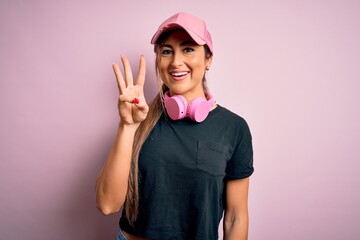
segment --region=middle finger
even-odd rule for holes
[[[125,80],[127,87],[133,86],[133,77],[131,68],[130,64],[128,60],[125,56],[122,56],[121,59],[124,67],[125,79]]]

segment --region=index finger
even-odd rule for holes
[[[145,81],[146,69],[146,63],[145,58],[142,54],[140,57],[139,68],[137,77],[136,81],[136,85],[138,85],[143,86]]]

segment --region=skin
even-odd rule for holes
[[[223,224],[223,231],[225,240],[244,240],[248,239],[248,196],[249,182],[249,178],[227,181],[226,186],[226,207],[224,215]]]
[[[188,34],[183,30],[179,30],[171,34],[162,47],[158,50],[160,55],[160,61],[158,67],[162,81],[169,89],[171,95],[182,95],[189,102],[197,97],[205,97],[203,86],[203,77],[205,74],[206,68],[211,66],[212,57],[208,58],[205,58],[205,50],[203,46],[196,44]],[[179,78],[175,78],[173,74],[187,73],[180,81]]]
[[[119,211],[124,203],[126,195],[131,159],[132,147],[135,132],[139,125],[146,117],[149,109],[145,99],[143,91],[145,78],[145,60],[143,56],[140,57],[140,61],[138,75],[134,83],[132,72],[129,62],[126,57],[122,56],[121,59],[124,69],[125,76],[124,78],[117,64],[112,64],[117,81],[120,94],[118,104],[119,113],[121,120],[116,138],[106,161],[98,177],[96,185],[97,207],[105,216]],[[197,97],[205,97],[202,81],[207,67],[211,66],[212,57],[206,59],[204,46],[197,45],[185,31],[179,30],[171,34],[163,46],[158,49],[160,56],[160,60],[157,66],[162,80],[169,89],[170,95],[179,94],[183,95],[188,102]],[[243,240],[247,239],[248,231],[248,198],[249,178],[244,179],[226,181],[226,206],[224,218],[224,239],[229,240]],[[124,232],[124,235],[130,240],[142,240],[142,238]],[[133,103],[133,98],[138,98],[140,103],[136,104]]]
[[[128,186],[128,181],[131,159],[132,150],[135,132],[139,125],[146,117],[149,109],[144,97],[143,88],[145,79],[146,65],[144,57],[140,56],[139,72],[134,85],[131,68],[128,59],[122,55],[121,59],[124,67],[125,76],[125,80],[117,64],[113,63],[113,69],[116,77],[120,95],[118,101],[119,114],[121,119],[116,138],[102,169],[99,174],[96,184],[96,199],[97,207],[105,216],[119,211],[124,203]],[[140,99],[138,104],[132,104],[134,98]]]

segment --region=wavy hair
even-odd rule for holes
[[[164,85],[161,79],[159,69],[158,67],[161,61],[159,49],[163,46],[168,38],[176,29],[175,30],[171,30],[161,35],[155,45],[155,49],[156,57],[155,64],[156,76],[158,87],[158,93],[149,105],[149,111],[147,116],[145,120],[141,122],[138,128],[135,133],[131,163],[131,165],[128,182],[128,186],[127,193],[124,206],[125,212],[125,216],[130,224],[133,224],[136,220],[138,214],[139,202],[139,180],[138,161],[141,148],[151,131],[152,130],[162,114],[166,113],[163,101],[163,97],[164,93],[168,90],[168,86]],[[207,45],[204,45],[205,51],[205,59],[212,57],[212,54],[210,50]],[[204,91],[207,91],[206,80],[204,73],[203,81],[203,85]]]

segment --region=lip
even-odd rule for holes
[[[173,80],[174,79],[176,81],[180,81],[185,79],[189,73],[189,71],[173,71],[169,72],[169,74]]]

